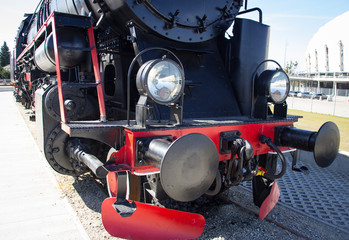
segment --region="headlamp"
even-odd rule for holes
[[[278,103],[282,103],[287,98],[290,88],[290,83],[289,79],[287,75],[284,71],[276,71],[273,75],[270,82],[269,87],[269,95],[273,102]]]
[[[257,86],[256,84],[257,89],[256,90],[259,96],[260,95],[265,95],[268,99],[277,104],[279,104],[285,101],[288,95],[290,88],[290,81],[286,73],[279,69],[275,69],[277,70],[265,70],[260,76],[257,81],[258,81]]]
[[[166,58],[160,59],[151,60],[142,65],[137,74],[136,82],[137,88],[140,94],[148,96],[155,102],[160,104],[167,105],[176,102],[180,97],[183,93],[184,87],[184,74],[182,69],[177,63],[170,59]]]

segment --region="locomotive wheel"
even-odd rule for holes
[[[86,172],[87,168],[84,166],[78,166],[74,168],[71,161],[70,162],[70,157],[67,151],[67,146],[69,138],[69,135],[63,131],[59,125],[52,130],[48,136],[46,141],[44,150],[45,156],[48,162],[54,170],[61,174],[74,176],[78,176]]]

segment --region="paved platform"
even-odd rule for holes
[[[1,163],[0,172],[1,179],[0,186],[1,195],[0,200],[0,235],[2,240],[18,240],[22,239],[29,240],[60,240],[64,239],[79,240],[88,240],[88,236],[67,200],[59,188],[47,163],[37,146],[18,110],[12,95],[12,91],[10,87],[0,86],[0,159]]]
[[[308,172],[301,172],[293,171],[291,166],[292,160],[290,154],[285,154],[287,161],[287,168],[285,175],[281,178],[277,180],[281,193],[278,205],[279,204],[289,208],[296,212],[310,217],[336,228],[349,234],[349,176],[347,171],[349,162],[346,156],[342,156],[338,155],[335,161],[343,161],[337,166],[334,164],[327,168],[322,168],[316,165],[311,152],[301,151],[297,165],[298,167],[305,166],[308,168]],[[251,182],[244,182],[242,185],[245,189],[252,190],[252,186]],[[344,166],[344,162],[346,165],[343,169],[339,169],[340,166]]]

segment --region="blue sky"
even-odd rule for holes
[[[273,58],[283,65],[285,62],[294,61],[298,61],[299,65],[298,70],[301,71],[305,63],[305,53],[308,43],[319,28],[329,21],[345,12],[349,11],[349,0],[333,0],[329,1],[309,0],[248,0],[248,4],[249,8],[256,7],[260,7],[263,12],[263,22],[271,26],[271,32],[269,50],[269,58]]]
[[[248,4],[249,8],[256,7],[260,7],[263,12],[263,22],[271,26],[271,34],[269,50],[269,57],[278,61],[282,64],[291,60],[300,62],[298,70],[302,70],[305,60],[305,53],[308,43],[320,27],[335,17],[349,10],[349,0],[333,0],[329,1],[309,0],[248,0]],[[12,0],[5,3],[7,4],[2,4],[0,12],[0,44],[6,41],[11,50],[14,45],[14,38],[24,12],[32,12],[40,0]],[[250,14],[251,18],[256,18],[257,14]]]

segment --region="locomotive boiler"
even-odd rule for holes
[[[244,181],[252,181],[254,203],[260,207],[260,218],[264,218],[277,202],[279,195],[276,179],[282,177],[286,169],[286,160],[283,153],[297,148],[313,152],[316,163],[322,167],[327,167],[334,161],[339,147],[339,130],[333,122],[327,122],[316,132],[298,129],[293,126],[300,116],[288,115],[286,100],[290,87],[289,78],[278,63],[267,58],[269,27],[262,23],[262,11],[258,8],[247,9],[247,0],[214,1],[202,0],[170,1],[146,0],[41,0],[34,12],[26,15],[18,31],[14,56],[15,95],[16,99],[35,112],[39,144],[48,162],[55,171],[66,175],[77,176],[91,171],[96,178],[106,179],[109,196],[102,204],[102,220],[107,231],[114,236],[135,239],[186,239],[199,237],[204,229],[205,221],[202,215],[165,208],[169,199],[181,202],[192,202],[204,195],[213,197]],[[244,14],[255,11],[259,14],[259,21],[244,18]]]

